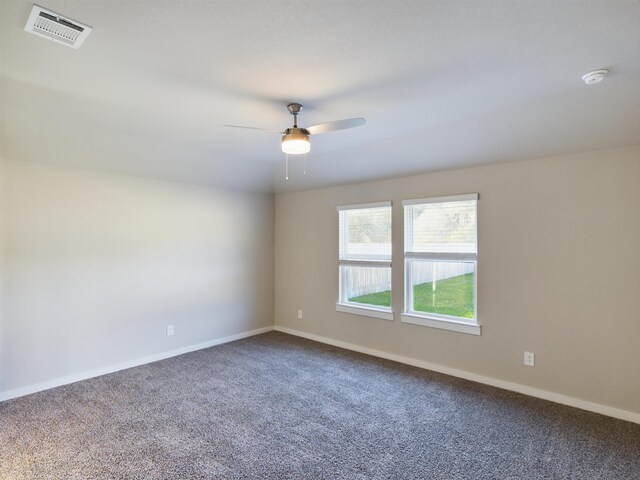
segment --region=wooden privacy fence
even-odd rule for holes
[[[345,277],[346,281],[346,290],[347,298],[351,298],[372,293],[386,291],[391,288],[391,269],[387,268],[377,268],[353,266],[344,266],[347,270]],[[422,262],[414,262],[412,269],[412,279],[414,285],[432,282],[434,277],[438,280],[443,280],[449,278],[467,274],[474,272],[474,264],[470,262]]]

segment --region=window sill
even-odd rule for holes
[[[359,315],[366,316],[392,321],[394,320],[394,316],[393,312],[388,311],[379,309],[361,306],[350,305],[337,303],[336,306],[336,311],[346,313]]]
[[[481,326],[476,324],[472,324],[460,321],[446,319],[405,313],[401,315],[401,322],[411,324],[429,327],[446,330],[475,335],[481,335]]]

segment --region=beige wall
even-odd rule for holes
[[[0,230],[2,286],[0,328],[0,393],[26,386],[204,342],[273,324],[273,196],[244,193],[19,162],[3,161],[0,172]],[[175,325],[175,336],[166,337],[166,325]]]
[[[562,157],[475,168],[389,180],[277,195],[275,203],[275,325],[549,391],[633,412],[640,412],[640,146]],[[481,337],[401,323],[403,270],[402,253],[403,232],[401,203],[403,199],[474,192],[480,193],[479,211],[478,319],[482,326]],[[395,322],[336,312],[337,289],[338,227],[336,205],[393,200],[393,306]],[[536,367],[523,367],[523,352],[527,349],[536,353]],[[297,309],[304,310],[304,319],[297,320]]]

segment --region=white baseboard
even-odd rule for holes
[[[640,413],[628,411],[544,390],[461,370],[390,353],[300,331],[275,325],[274,330],[342,348],[358,352],[449,375],[539,398],[561,404],[624,420],[640,424]]]
[[[184,347],[169,351],[151,355],[120,363],[54,379],[10,390],[4,392],[0,392],[0,402],[60,386],[134,367],[150,363],[194,351],[234,341],[248,337],[268,332],[273,330],[273,326],[261,328]]]

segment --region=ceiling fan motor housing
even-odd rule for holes
[[[294,127],[285,129],[283,140],[285,136],[286,137],[291,140],[298,139],[308,139],[310,133],[306,129],[302,128]]]

